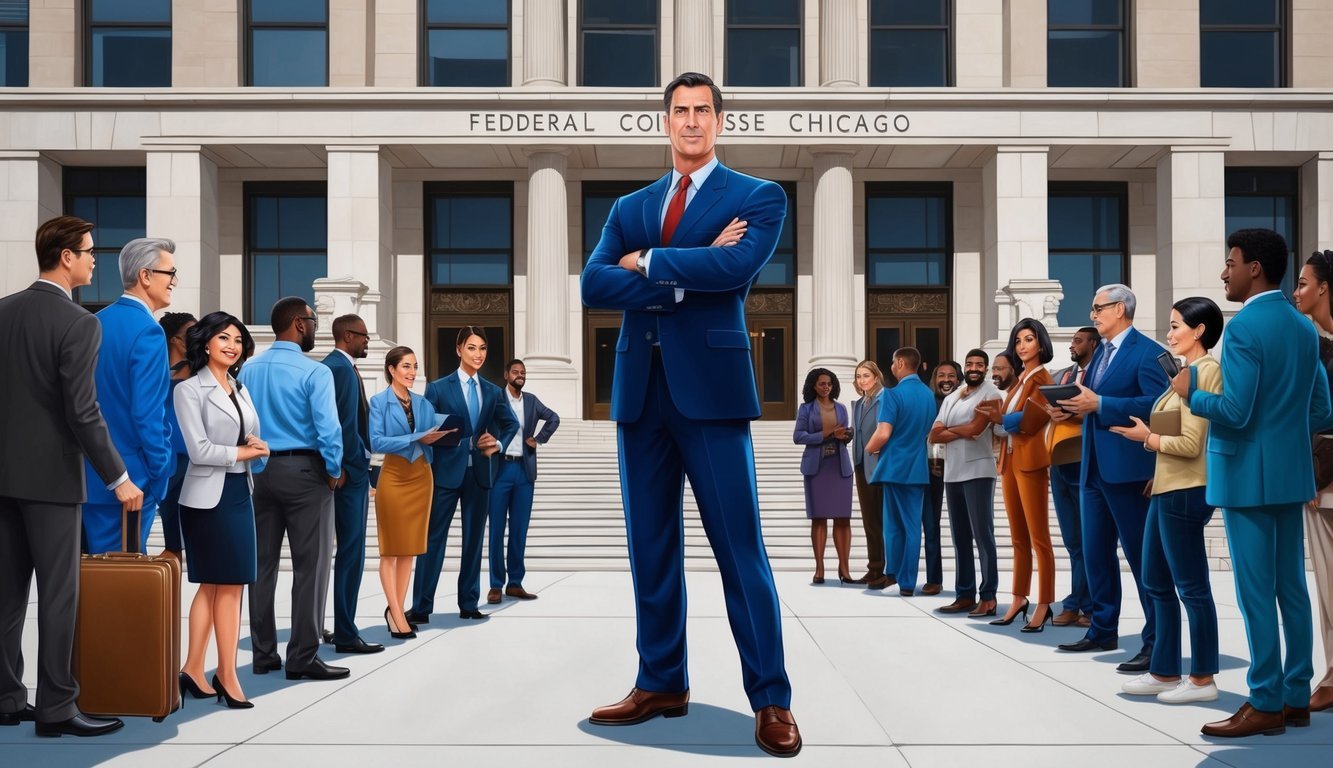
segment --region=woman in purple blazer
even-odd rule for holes
[[[824,556],[827,538],[827,521],[833,519],[834,543],[838,558],[838,574],[842,583],[854,583],[849,570],[851,502],[853,468],[846,444],[853,438],[846,408],[835,401],[841,392],[837,376],[829,369],[815,368],[807,375],[803,390],[803,404],[799,407],[794,430],[794,443],[805,445],[800,467],[804,478],[807,517],[811,520],[811,537],[816,563],[813,584],[824,583]]]

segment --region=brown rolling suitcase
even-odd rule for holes
[[[178,680],[180,665],[181,572],[179,564],[173,557],[153,557],[139,552],[139,513],[126,513],[122,523],[122,552],[81,557],[78,613],[72,670],[81,688],[77,706],[86,714],[113,716],[147,716],[159,722],[182,706]]]

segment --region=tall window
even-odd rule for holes
[[[96,264],[91,285],[78,288],[74,298],[91,311],[96,311],[115,301],[124,292],[118,269],[118,257],[120,249],[131,240],[146,236],[146,174],[144,168],[84,168],[66,167],[63,172],[64,209],[66,214],[76,216],[94,224],[92,232]]]
[[[512,216],[513,197],[511,184],[491,186],[478,186],[469,190],[429,191],[427,197],[430,278],[432,286],[509,286],[513,253]]]
[[[947,86],[951,84],[951,66],[952,62],[950,24],[952,17],[952,2],[948,0],[870,0],[870,85],[874,87]]]
[[[424,49],[422,83],[428,86],[477,87],[504,87],[510,84],[509,44],[510,40],[510,0],[424,0]]]
[[[274,86],[297,87],[324,86],[328,84],[328,0],[248,0],[246,5],[248,48],[246,83],[252,86]]]
[[[28,0],[0,0],[0,87],[22,87],[28,85]]]
[[[1208,87],[1274,88],[1286,85],[1285,0],[1200,0],[1200,56],[1201,86]]]
[[[1239,229],[1250,228],[1264,228],[1276,231],[1286,240],[1292,257],[1281,285],[1283,293],[1289,295],[1294,288],[1303,259],[1298,259],[1296,254],[1298,227],[1298,173],[1296,169],[1276,168],[1228,168],[1225,172],[1225,235]]]
[[[167,87],[171,85],[172,52],[171,47],[171,0],[87,0],[87,46],[85,56],[85,82],[94,87]]]
[[[949,185],[923,185],[867,184],[866,217],[867,287],[932,286],[948,286],[952,227]]]
[[[1128,84],[1126,12],[1124,0],[1047,0],[1048,10],[1047,79],[1050,87],[1122,87]]]
[[[314,301],[313,281],[327,275],[327,190],[324,182],[286,182],[282,183],[246,183],[245,188],[246,298],[245,319],[247,323],[267,324],[271,309],[278,299],[287,296],[301,296],[313,307]]]
[[[795,284],[795,274],[797,198],[795,183],[781,183],[787,197],[787,210],[782,229],[772,258],[759,273],[752,285],[758,287],[789,287]]]
[[[1050,183],[1048,194],[1048,268],[1050,277],[1061,282],[1063,297],[1058,314],[1060,326],[1088,326],[1088,311],[1098,288],[1103,285],[1127,282],[1127,255],[1126,185],[1118,183],[1095,184],[1069,183]]]
[[[581,31],[580,84],[586,86],[627,87],[643,86],[655,87],[660,85],[658,74],[658,48],[659,0],[583,0],[580,13]]]
[[[783,86],[794,87],[803,85],[801,52],[802,16],[802,0],[726,0],[726,86]]]

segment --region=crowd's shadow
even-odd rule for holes
[[[660,717],[635,726],[621,727],[596,726],[585,719],[578,723],[578,730],[606,741],[631,746],[646,747],[697,755],[763,758],[767,755],[753,742],[755,723],[754,715],[707,704],[690,703],[688,716],[668,719]]]

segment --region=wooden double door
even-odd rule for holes
[[[867,330],[868,354],[880,367],[887,378],[891,378],[890,370],[893,353],[899,348],[910,345],[920,351],[926,375],[933,370],[938,362],[948,358],[951,347],[948,298],[947,290],[933,291],[919,290],[915,291],[874,291],[868,295]]]

